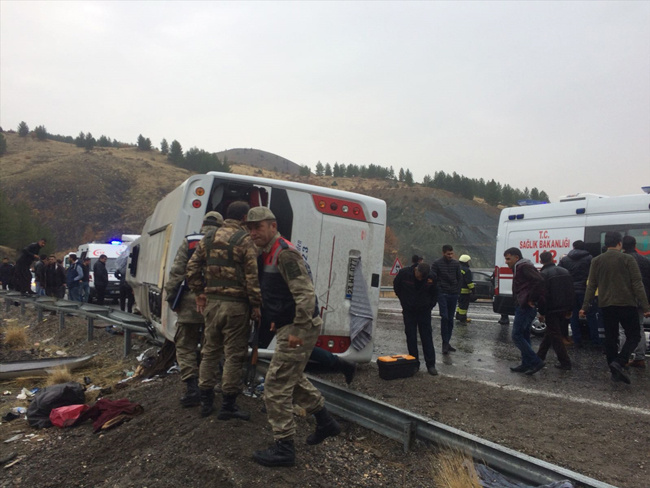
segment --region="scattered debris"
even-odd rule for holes
[[[4,466],[4,469],[7,469],[17,464],[27,457],[25,456],[21,456],[17,458],[12,462]]]
[[[24,434],[17,434],[4,441],[5,445],[6,444],[17,441],[18,440],[24,437]]]

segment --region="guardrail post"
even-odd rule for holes
[[[35,305],[35,307],[37,310],[37,318],[39,323],[43,321],[43,308],[37,305]]]
[[[131,332],[128,328],[124,328],[124,357],[127,357],[129,352],[130,352],[132,343]]]
[[[21,315],[24,315],[25,313],[25,303],[23,302],[22,301],[20,307]]]
[[[60,311],[59,314],[59,329],[61,332],[64,328],[65,324],[65,311]]]
[[[5,313],[8,313],[10,309],[12,302],[10,299],[6,299],[5,297]]]
[[[415,422],[408,422],[403,424],[403,432],[404,436],[403,439],[403,447],[404,453],[408,453],[410,449],[412,449],[414,441],[416,437],[416,426]]]
[[[87,340],[89,343],[92,339],[93,341],[94,329],[94,317],[88,316],[87,319]]]

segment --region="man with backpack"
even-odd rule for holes
[[[69,295],[69,300],[74,301],[83,302],[82,289],[82,285],[84,273],[75,253],[69,255],[70,266],[68,267],[66,275],[66,283]]]
[[[250,329],[249,321],[251,317],[256,320],[260,318],[261,295],[258,275],[257,250],[244,224],[250,206],[245,202],[236,200],[227,207],[225,224],[215,232],[213,239],[205,238],[201,240],[188,264],[186,276],[189,289],[196,294],[197,311],[203,314],[205,321],[204,342],[201,353],[201,362],[199,370],[199,380],[201,411],[200,415],[205,418],[213,412],[214,390],[217,382],[218,366],[221,356],[225,357],[222,379],[223,402],[217,418],[223,420],[235,418],[246,420],[250,419],[250,413],[239,410],[235,401],[241,390],[241,380],[243,365],[246,359]]]

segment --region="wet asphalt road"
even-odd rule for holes
[[[566,398],[598,406],[632,410],[643,415],[650,415],[650,369],[630,368],[631,385],[612,381],[602,349],[592,347],[579,348],[568,347],[573,367],[572,371],[563,371],[553,367],[557,362],[554,352],[550,350],[546,359],[547,366],[537,374],[530,376],[510,372],[509,367],[520,364],[520,354],[510,339],[511,325],[498,325],[499,315],[492,313],[492,302],[476,302],[471,304],[469,310],[470,324],[464,325],[455,322],[451,343],[458,351],[447,355],[441,354],[440,321],[437,306],[433,311],[433,333],[436,352],[436,364],[439,374],[477,381],[495,386],[553,398]],[[375,361],[378,356],[407,353],[400,305],[398,299],[382,298],[379,305],[378,323],[375,332]],[[533,349],[537,351],[541,338],[532,337]],[[420,345],[421,368],[425,372]]]

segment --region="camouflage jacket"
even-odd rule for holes
[[[170,271],[169,278],[164,287],[165,293],[169,296],[176,293],[178,286],[183,286],[182,283],[185,277],[188,260],[189,248],[188,239],[184,238],[180,246],[177,251],[173,264]],[[202,315],[196,311],[196,307],[195,294],[187,289],[182,296],[180,305],[175,311],[178,317],[178,322],[185,323],[203,323],[204,320]]]
[[[257,258],[257,249],[242,223],[228,218],[224,224],[214,235],[214,239],[209,244],[205,238],[201,240],[187,266],[186,276],[189,287],[196,294],[204,293],[208,295],[209,299],[247,301],[251,307],[259,307],[261,303],[261,295],[258,275]],[[234,236],[234,242],[230,242]]]

